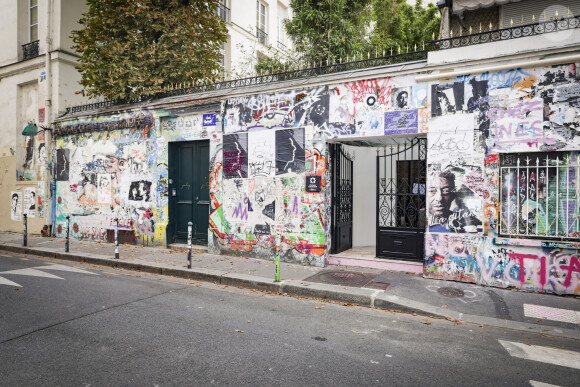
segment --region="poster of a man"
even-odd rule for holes
[[[464,199],[469,195],[467,189],[457,189],[456,182],[456,176],[451,170],[445,170],[431,177],[428,192],[429,232],[476,232],[478,227],[482,224],[473,211],[464,203]]]
[[[28,187],[24,189],[24,195],[23,208],[24,212],[29,218],[34,217],[35,217],[36,207],[36,196],[35,187]]]
[[[411,90],[410,86],[405,88],[398,88],[394,90],[393,97],[393,104],[395,109],[410,109],[411,107],[410,102],[411,104]]]
[[[20,192],[11,192],[11,220],[16,221],[21,221],[22,207],[22,193]]]

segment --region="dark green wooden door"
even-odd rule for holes
[[[169,188],[170,221],[168,226],[169,230],[168,237],[170,242],[187,243],[188,222],[193,222],[192,240],[194,244],[207,244],[209,211],[209,140],[202,141],[170,143],[169,166],[170,181]]]

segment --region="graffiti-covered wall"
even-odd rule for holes
[[[75,238],[105,241],[110,240],[117,218],[122,237],[129,243],[144,243],[156,245],[165,243],[168,219],[168,143],[174,141],[184,141],[214,138],[218,127],[222,124],[217,120],[203,120],[203,114],[158,118],[151,112],[147,110],[64,121],[59,124],[56,145],[56,169],[55,173],[56,187],[56,236],[64,236],[66,232],[66,216],[70,216],[71,236]]]
[[[426,223],[424,276],[506,287],[514,286],[530,290],[580,294],[578,240],[580,236],[579,184],[580,180],[580,72],[574,64],[545,68],[523,69],[461,76],[446,84],[417,84],[413,75],[367,79],[265,94],[235,96],[223,101],[223,110],[216,115],[192,114],[170,115],[166,112],[145,110],[61,121],[56,143],[56,231],[61,237],[65,231],[65,216],[70,215],[72,237],[106,241],[115,218],[142,243],[163,244],[167,239],[167,226],[170,222],[168,192],[169,142],[210,139],[208,241],[210,252],[273,259],[279,246],[282,261],[323,266],[330,248],[331,192],[329,141],[356,141],[373,145],[372,140],[406,136],[427,136],[427,174]],[[369,219],[368,228],[376,227],[376,219]]]
[[[272,259],[279,238],[283,261],[317,265],[324,265],[330,242],[330,181],[328,173],[329,163],[326,140],[361,137],[425,133],[430,113],[427,85],[416,85],[411,77],[399,78],[385,77],[308,89],[232,98],[226,103],[223,145],[212,158],[212,212],[210,216],[211,246],[215,252],[240,252]]]
[[[429,219],[424,272],[427,277],[453,279],[503,287],[513,286],[530,290],[580,294],[579,228],[580,138],[580,72],[575,64],[549,68],[517,69],[504,72],[476,74],[458,77],[451,84],[431,85],[432,107],[428,138],[428,191],[427,196]]]

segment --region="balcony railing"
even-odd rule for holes
[[[217,13],[219,17],[227,23],[230,23],[230,9],[224,4],[220,2],[217,2]]]
[[[28,60],[37,57],[39,54],[39,41],[37,40],[32,42],[22,45],[23,55],[23,59],[21,60]]]
[[[258,39],[259,43],[263,44],[264,45],[268,45],[268,34],[264,31],[259,28],[256,28],[256,35]]]
[[[507,28],[495,29],[490,28],[488,31],[482,31],[465,35],[432,41],[434,48],[442,50],[486,43],[513,39],[573,29],[580,28],[580,16],[572,16],[572,17],[550,20],[517,26],[511,26]]]
[[[282,50],[286,50],[287,48],[285,44],[283,42],[279,41],[277,43],[278,48]]]

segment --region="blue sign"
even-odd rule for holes
[[[216,124],[216,114],[204,114],[203,117],[203,126],[215,126]]]

